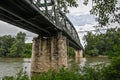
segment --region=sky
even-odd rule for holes
[[[79,31],[83,31],[95,29],[91,26],[95,26],[97,23],[95,20],[95,16],[90,14],[90,12],[89,12],[92,8],[92,2],[93,1],[89,0],[89,2],[87,6],[83,4],[83,1],[85,0],[78,0],[79,7],[75,8],[69,8],[70,12],[68,15],[67,15],[75,27],[77,31],[78,32]],[[83,46],[84,44],[84,40],[82,40],[82,39],[85,34],[86,33],[78,33],[78,34],[81,42]]]
[[[71,21],[75,27],[77,31],[91,30],[95,29],[92,27],[94,26],[98,23],[95,21],[95,17],[94,15],[90,15],[89,11],[90,11],[92,7],[92,3],[91,0],[89,0],[89,2],[87,6],[83,5],[83,1],[85,0],[78,0],[79,7],[75,8],[69,8],[70,12],[71,13],[67,14],[68,17]],[[0,35],[10,35],[8,34],[15,36],[18,32],[22,31],[26,33],[28,37],[26,39],[27,42],[31,42],[33,37],[38,36],[34,34],[25,30],[21,29],[17,27],[4,22],[0,21]],[[80,38],[81,43],[84,44],[84,41],[82,39],[84,35],[84,33],[78,33]]]

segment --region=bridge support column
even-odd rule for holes
[[[66,37],[62,36],[61,37],[51,36],[53,37],[45,38],[35,38],[33,39],[32,50],[32,55],[31,68],[31,72],[35,73],[38,72],[45,72],[49,70],[49,69],[53,69],[57,70],[63,66],[67,67],[67,50]]]
[[[81,63],[83,57],[83,53],[82,50],[75,50],[75,62],[77,63]]]

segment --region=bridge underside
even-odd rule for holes
[[[64,30],[60,29],[66,26],[63,26],[59,27],[54,24],[50,21],[48,17],[45,16],[42,12],[43,11],[41,11],[31,3],[29,1],[31,0],[0,0],[0,20],[1,20],[14,25],[29,31],[37,34],[40,36],[45,37],[49,37],[57,34],[61,31],[64,36],[67,36],[67,40],[69,40],[69,45],[77,49],[82,49],[82,48],[81,44],[76,42],[75,40],[69,32]]]
[[[42,14],[38,9],[31,4],[30,6],[28,3],[25,3],[26,0],[1,0],[0,3],[0,19],[4,21],[17,26],[32,32],[37,34],[41,34],[46,35],[55,33],[59,30],[55,28],[55,25],[50,22],[48,18],[43,15]]]

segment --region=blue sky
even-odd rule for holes
[[[84,30],[92,29],[92,26],[96,24],[95,20],[95,16],[91,15],[90,14],[89,12],[92,7],[92,3],[90,0],[89,3],[87,6],[83,5],[83,0],[78,0],[79,7],[75,8],[69,8],[70,12],[71,13],[67,14],[68,17],[71,21],[75,27],[77,31]],[[16,35],[16,34],[21,31],[25,32],[28,36],[33,36],[30,38],[28,39],[27,37],[27,41],[31,41],[32,37],[34,37],[37,35],[32,34],[32,33],[27,31],[14,26],[4,22],[0,21],[0,35],[10,35],[8,34],[12,35]],[[84,34],[79,33],[79,35],[82,42],[82,38]]]

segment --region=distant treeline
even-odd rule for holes
[[[32,51],[32,43],[25,43],[25,39],[26,35],[25,33],[20,32],[14,37],[13,37],[10,35],[5,35],[0,37],[0,57],[31,57]],[[68,56],[72,58],[74,58],[75,55],[74,50],[72,47],[68,47]]]
[[[25,39],[26,35],[25,33],[20,32],[16,35],[18,36],[13,37],[10,35],[5,35],[0,37],[0,57],[30,57],[31,56],[32,44],[30,43],[25,43]]]
[[[87,44],[85,46],[85,53],[92,56],[103,55],[108,55],[110,57],[116,56],[120,55],[120,28],[112,28],[110,29],[109,29],[105,32],[107,33],[96,34],[92,34],[94,33],[88,32],[87,35],[83,38],[86,40]]]

